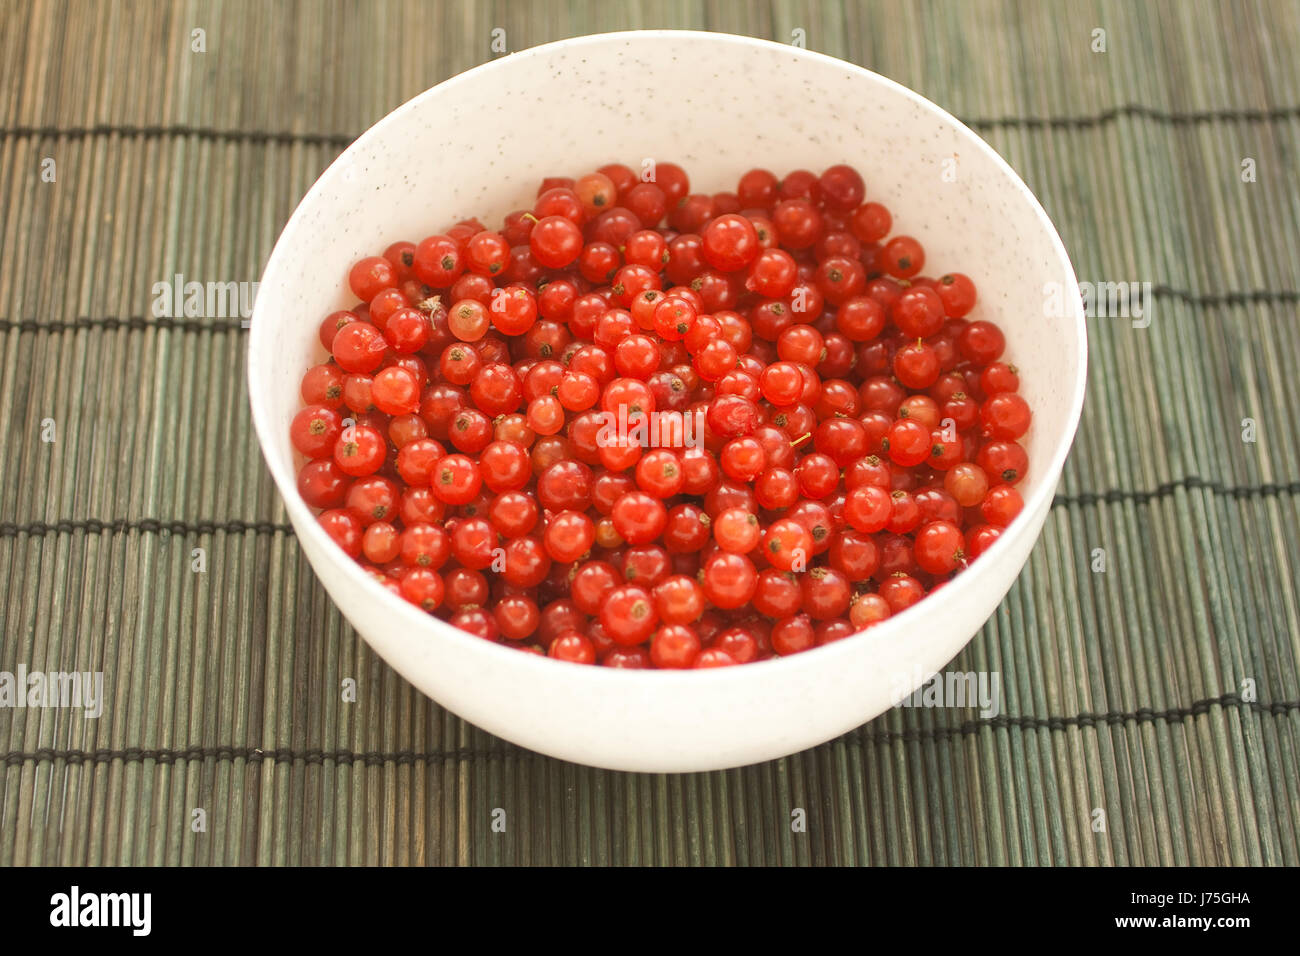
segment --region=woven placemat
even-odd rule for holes
[[[0,5],[0,433],[0,671],[103,671],[106,709],[97,721],[69,709],[0,708],[0,865],[108,863],[1300,864],[1300,583],[1293,544],[1300,525],[1300,317],[1300,73],[1300,5],[1277,3],[760,2],[332,3],[36,3]],[[1010,596],[951,668],[1002,674],[1003,713],[987,719],[968,709],[898,709],[824,747],[767,764],[712,774],[660,776],[607,773],[532,755],[470,727],[421,696],[371,653],[336,612],[298,550],[251,433],[244,386],[244,332],[239,319],[156,319],[154,283],[173,279],[255,281],[288,214],[322,169],[357,134],[412,94],[489,58],[495,27],[512,51],[572,35],[638,27],[708,28],[806,44],[898,79],[965,119],[1021,172],[1059,227],[1082,281],[1150,283],[1150,324],[1091,317],[1091,383],[1081,429],[1042,539]],[[343,678],[356,678],[358,702],[339,700]]]

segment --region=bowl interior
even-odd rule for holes
[[[926,275],[965,271],[981,290],[974,316],[994,319],[1008,336],[1008,358],[1022,366],[1022,390],[1036,417],[1027,441],[1031,470],[1023,486],[1027,514],[995,546],[1009,554],[1018,535],[1036,536],[1077,422],[1082,398],[1086,345],[1073,272],[1051,224],[1022,182],[988,146],[942,111],[895,83],[835,59],[777,44],[718,34],[654,31],[582,38],[539,47],[486,64],[420,95],[378,123],[331,166],[305,198],[285,229],[262,279],[252,327],[249,372],[254,418],[264,452],[312,564],[339,601],[334,585],[345,572],[389,620],[430,633],[449,630],[371,585],[327,540],[294,490],[295,459],[286,426],[300,405],[298,386],[303,370],[324,357],[315,330],[324,314],[352,303],[343,278],[352,262],[399,239],[417,240],[470,216],[494,223],[511,210],[530,206],[542,176],[579,174],[606,163],[677,162],[690,173],[693,192],[733,190],[740,174],[758,164],[779,174],[847,162],[863,173],[869,198],[885,203],[894,215],[894,233],[918,237],[927,251]],[[376,635],[339,603],[388,661],[428,692],[438,683],[426,670],[434,653],[405,635]],[[995,550],[945,590],[994,588],[1000,598],[1020,568],[996,568]],[[958,617],[941,644],[942,663],[959,650],[983,622]],[[853,640],[897,641],[914,610]],[[885,708],[889,701],[865,700],[862,712],[840,722],[848,728]],[[563,671],[594,671],[530,659],[502,666]],[[571,678],[590,681],[703,676],[619,674]],[[1044,309],[1050,287],[1063,305],[1059,318]],[[529,657],[491,647],[500,660]]]

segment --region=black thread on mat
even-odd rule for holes
[[[127,137],[145,137],[188,136],[226,142],[239,142],[318,145],[328,145],[342,148],[351,144],[357,137],[351,134],[314,132],[266,131],[224,128],[189,124],[149,125],[115,124],[95,124],[86,126],[60,127],[45,125],[22,125],[3,128],[0,132],[4,137],[33,136],[59,138],[80,138],[115,135]]]
[[[64,760],[73,764],[152,760],[164,764],[193,760],[215,759],[222,762],[242,759],[251,763],[287,763],[299,761],[317,765],[330,761],[343,765],[359,764],[370,766],[387,764],[442,763],[453,760],[501,757],[542,756],[521,748],[495,749],[460,749],[443,752],[424,752],[407,749],[395,751],[365,751],[310,749],[236,747],[230,745],[181,748],[103,748],[94,750],[41,748],[33,751],[10,751],[0,763],[11,766],[28,761]],[[1236,707],[1281,716],[1300,708],[1300,700],[1266,703],[1243,701],[1238,694],[1232,693],[1195,702],[1189,706],[1158,711],[1144,707],[1131,712],[1084,713],[1070,717],[1010,717],[976,718],[950,728],[898,731],[859,730],[837,739],[879,742],[945,740],[978,732],[986,727],[1034,730],[1063,730],[1070,727],[1095,727],[1159,721],[1179,723],[1188,718],[1208,713],[1212,707]]]
[[[94,518],[26,523],[0,522],[0,538],[24,534],[30,536],[81,531],[94,534],[136,531],[148,533],[168,533],[179,536],[198,534],[255,532],[261,534],[295,534],[291,524],[237,519],[222,521],[198,521],[166,520],[149,518],[105,520]],[[1240,500],[1258,497],[1270,497],[1284,494],[1300,495],[1300,480],[1284,484],[1267,483],[1257,486],[1229,486],[1195,477],[1164,483],[1152,491],[1114,489],[1102,492],[1083,492],[1076,495],[1056,495],[1051,506],[1092,505],[1103,502],[1113,504],[1127,502],[1148,503],[1152,500],[1169,496],[1179,489],[1190,490],[1201,489]]]
[[[197,332],[212,332],[245,331],[248,327],[242,324],[247,320],[240,319],[195,321],[168,317],[151,318],[139,317],[80,317],[72,319],[57,319],[46,321],[39,321],[35,319],[0,320],[0,329],[13,330],[21,332],[58,331],[73,329],[95,329],[143,331],[151,329],[167,329]]]
[[[851,732],[843,738],[850,741],[890,743],[898,741],[909,742],[950,739],[974,734],[985,728],[1060,731],[1073,727],[1119,726],[1129,722],[1146,723],[1153,722],[1180,723],[1189,718],[1206,714],[1214,706],[1240,708],[1281,717],[1300,708],[1300,700],[1266,703],[1244,700],[1235,692],[1197,701],[1188,706],[1157,711],[1151,708],[1139,708],[1132,712],[1086,712],[1070,717],[1016,717],[1003,715],[987,718],[973,718],[953,727],[922,730],[913,729],[898,731],[863,729]]]
[[[1078,129],[1091,128],[1112,122],[1122,117],[1139,117],[1174,126],[1193,125],[1211,122],[1270,122],[1300,118],[1300,106],[1287,106],[1262,109],[1219,109],[1188,111],[1174,111],[1136,103],[1128,103],[1109,108],[1094,114],[1074,116],[1016,116],[961,120],[973,128],[1069,128]]]
[[[1040,129],[1087,129],[1107,124],[1124,117],[1142,118],[1173,126],[1195,125],[1211,122],[1273,122],[1300,118],[1300,106],[1285,106],[1260,109],[1231,108],[1187,111],[1171,110],[1138,103],[1126,103],[1091,114],[1068,116],[1013,116],[970,118],[959,118],[967,126],[978,129],[1011,128]],[[357,138],[355,134],[343,133],[273,131],[224,128],[191,124],[93,124],[69,127],[46,125],[18,125],[2,128],[0,135],[8,137],[31,136],[77,138],[102,135],[141,136],[187,136],[229,142],[239,142],[322,145],[345,147]]]
[[[24,332],[52,332],[73,329],[95,329],[143,331],[151,329],[165,329],[189,332],[212,332],[219,333],[248,331],[245,319],[188,320],[171,317],[148,318],[137,317],[82,317],[41,321],[32,318],[22,319],[0,319],[0,331],[9,330]],[[1270,289],[1230,290],[1222,292],[1198,293],[1161,284],[1152,286],[1152,294],[1158,297],[1175,298],[1190,305],[1208,307],[1250,304],[1288,304],[1300,302],[1300,290]]]
[[[59,750],[43,748],[28,752],[8,752],[1,761],[0,765],[15,765],[28,760],[40,761],[62,759],[71,764],[101,763],[119,760],[134,762],[150,760],[169,765],[177,762],[210,759],[221,761],[245,760],[251,763],[290,763],[300,760],[309,765],[321,765],[328,761],[343,765],[361,764],[368,766],[382,765],[386,763],[411,764],[418,762],[443,763],[454,760],[518,755],[541,756],[521,749],[486,750],[465,748],[444,752],[422,752],[407,750],[387,752],[373,751],[328,750],[312,748],[302,750],[224,746],[179,748],[136,748],[83,750],[79,749]]]
[[[1152,287],[1152,294],[1158,297],[1176,298],[1190,305],[1203,306],[1225,306],[1247,304],[1300,303],[1300,290],[1271,290],[1267,289],[1239,290],[1214,293],[1197,293],[1164,285],[1157,284]]]
[[[1228,486],[1192,476],[1186,478],[1164,483],[1152,490],[1133,490],[1113,489],[1102,492],[1083,492],[1076,495],[1056,495],[1052,503],[1053,507],[1071,505],[1094,505],[1101,502],[1113,504],[1126,502],[1147,503],[1154,499],[1166,497],[1178,490],[1207,490],[1217,495],[1232,497],[1239,500],[1257,497],[1270,497],[1285,494],[1300,494],[1300,480],[1285,484],[1267,483],[1256,486]]]
[[[255,532],[260,534],[293,533],[292,525],[263,521],[250,521],[234,519],[219,522],[213,521],[188,522],[179,520],[141,519],[100,520],[102,519],[87,519],[24,523],[0,522],[0,537],[12,537],[20,534],[37,535],[83,531],[93,534],[139,531],[147,533],[168,533],[180,536],[192,534],[211,534],[220,531],[231,533]]]

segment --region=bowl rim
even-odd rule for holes
[[[953,127],[1001,171],[1044,229],[1067,280],[1067,314],[1060,319],[1064,331],[1074,333],[1079,356],[1065,426],[1040,474],[1050,476],[1025,501],[1022,511],[981,557],[990,561],[973,565],[944,586],[942,597],[958,600],[983,584],[979,570],[1028,534],[1040,509],[1046,514],[1077,432],[1083,407],[1088,369],[1088,335],[1074,267],[1056,228],[1035,195],[1005,159],[977,133],[932,101],[898,82],[859,65],[823,53],[765,39],[711,31],[655,29],[606,32],[557,40],[484,62],[418,93],[378,120],[344,149],[307,190],[282,228],[261,275],[259,290],[267,289],[287,251],[282,238],[304,216],[318,189],[349,165],[353,156],[430,99],[521,61],[568,49],[639,40],[694,40],[742,48],[767,48],[836,68],[900,96],[942,124]],[[329,538],[297,491],[297,478],[268,452],[276,430],[288,424],[269,421],[261,382],[270,380],[268,367],[273,351],[262,342],[272,336],[274,319],[255,303],[251,318],[246,373],[253,424],[263,456],[298,537],[310,540],[335,566],[346,567],[367,599],[384,603],[414,630],[428,629],[448,638],[464,640],[466,653],[488,655],[482,660],[535,672],[541,676],[632,687],[664,684],[680,691],[708,691],[723,682],[757,680],[780,669],[832,669],[869,642],[885,643],[901,639],[929,597],[864,631],[799,654],[734,666],[693,670],[629,669],[575,664],[527,653],[470,635],[418,609],[369,576]],[[397,663],[389,661],[404,679],[412,680]],[[1042,530],[1040,521],[1032,532],[1035,540]],[[956,652],[974,638],[974,633],[959,645]]]

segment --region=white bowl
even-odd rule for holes
[[[528,748],[579,763],[630,771],[699,771],[768,760],[824,742],[875,717],[956,655],[987,620],[1022,568],[1043,524],[1080,414],[1086,377],[1086,332],[1075,278],[1063,245],[1039,203],[1008,165],[976,135],[926,99],[879,75],[818,53],[749,38],[700,32],[646,31],[589,36],[548,44],[484,64],[421,94],[382,119],[335,161],[303,199],[284,230],[262,277],[249,340],[249,385],[255,430],[304,552],[336,604],[372,648],[419,689],[471,723]],[[498,217],[530,203],[544,175],[577,175],[616,160],[637,168],[645,157],[682,164],[695,191],[731,190],[740,174],[757,164],[781,173],[848,162],[864,174],[869,198],[884,202],[895,215],[895,233],[917,236],[927,249],[926,275],[962,270],[974,278],[982,295],[975,315],[994,319],[1007,334],[1009,359],[1022,367],[1022,393],[1033,409],[1024,511],[992,547],[937,595],[862,634],[790,658],[698,672],[625,671],[557,662],[477,639],[419,611],[371,580],[331,542],[295,490],[296,459],[287,434],[304,370],[323,358],[316,329],[324,314],[351,303],[343,278],[352,262],[399,239],[418,240],[465,216]],[[1047,284],[1054,284],[1065,315],[1052,318],[1044,306]]]

